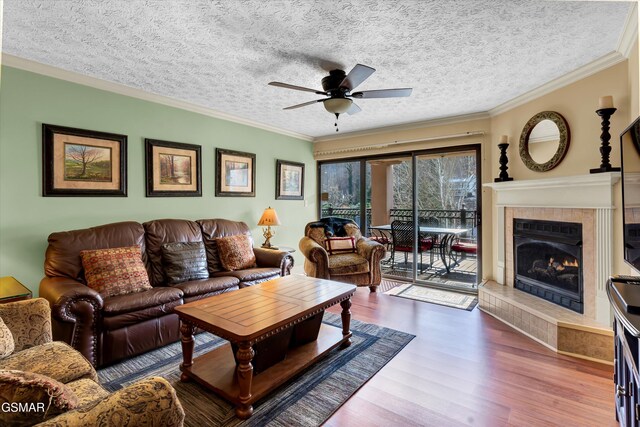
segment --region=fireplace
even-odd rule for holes
[[[582,250],[582,224],[556,221],[547,221],[513,218],[514,285],[516,288],[580,313],[584,313]]]

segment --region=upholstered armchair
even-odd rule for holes
[[[309,223],[305,227],[305,236],[300,240],[299,247],[305,258],[304,269],[308,276],[339,281],[354,284],[358,286],[368,286],[371,292],[375,292],[381,281],[381,269],[380,264],[385,254],[385,246],[373,240],[363,237],[357,224],[350,220],[332,217],[328,217]]]
[[[112,393],[99,386],[97,372],[85,357],[65,343],[52,341],[50,308],[47,300],[39,298],[0,305],[0,412],[0,425],[73,426],[103,425],[134,426],[183,426],[184,412],[172,386],[162,378],[156,377],[143,380]]]

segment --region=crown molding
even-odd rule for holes
[[[549,93],[569,85],[613,66],[627,59],[619,52],[613,51],[569,73],[548,82],[534,89],[495,107],[487,113],[492,117],[501,114]]]
[[[120,84],[88,76],[26,59],[3,52],[0,61],[3,65],[66,81],[118,94],[184,110],[215,118],[248,126],[307,141],[313,141],[312,136],[286,130],[229,114],[195,104],[178,100]]]
[[[638,3],[634,2],[627,15],[623,29],[616,46],[616,51],[620,52],[625,58],[629,58],[633,46],[636,41],[638,41]]]
[[[487,112],[478,112],[469,114],[428,120],[408,123],[404,124],[381,127],[345,133],[339,136],[326,136],[314,138],[314,143],[318,142],[333,141],[341,140],[356,137],[372,135],[379,135],[383,133],[397,132],[407,130],[449,125],[476,120],[486,119],[491,118]]]

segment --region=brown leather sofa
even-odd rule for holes
[[[130,222],[113,223],[86,229],[51,233],[45,259],[45,275],[40,284],[39,295],[48,300],[52,309],[53,339],[66,342],[79,351],[97,368],[137,355],[180,339],[178,318],[172,308],[185,303],[251,285],[290,273],[293,263],[293,257],[286,252],[254,248],[257,267],[236,271],[215,271],[209,262],[209,278],[184,282],[168,286],[162,264],[161,247],[164,243],[204,241],[208,258],[215,238],[251,232],[245,223],[221,219],[211,219],[194,221],[177,219],[161,219],[144,223]],[[135,293],[104,298],[97,292],[86,286],[80,254],[82,250],[124,247],[140,245],[143,258],[153,289]]]

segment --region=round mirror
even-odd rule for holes
[[[550,170],[557,166],[564,157],[568,149],[570,138],[569,128],[566,121],[563,116],[556,112],[546,111],[537,114],[530,119],[523,129],[520,139],[520,144],[519,149],[521,158],[526,166],[531,170],[542,172]]]

